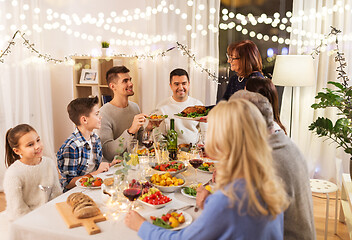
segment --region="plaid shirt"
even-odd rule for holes
[[[95,169],[99,168],[99,165],[102,160],[102,148],[100,138],[94,133],[91,134],[92,148],[93,146],[92,152],[90,149],[88,141],[83,137],[80,131],[76,128],[74,132],[71,135],[60,148],[57,154],[57,162],[62,178],[59,180],[65,192],[67,186],[74,177],[81,176],[87,174],[88,162],[91,152],[94,154],[93,158],[95,161]]]

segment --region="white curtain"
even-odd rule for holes
[[[211,28],[211,26],[218,26],[219,20],[219,16],[220,0],[194,0],[191,6],[187,5],[188,0],[168,1],[173,7],[169,7],[168,12],[158,15],[153,15],[148,22],[148,33],[154,35],[168,35],[172,41],[168,42],[160,42],[154,45],[152,50],[162,49],[163,50],[176,46],[176,41],[187,46],[198,62],[205,68],[209,69],[217,75],[218,69],[218,31]],[[191,59],[186,56],[182,55],[182,51],[175,49],[167,53],[165,57],[160,57],[155,60],[140,60],[141,72],[142,101],[140,103],[141,108],[147,113],[152,110],[160,102],[164,99],[172,95],[169,85],[169,73],[176,68],[183,68],[189,73],[191,85],[190,92],[190,96],[201,100],[205,105],[216,104],[217,85],[213,79],[209,78],[208,74],[202,71]],[[162,1],[149,1],[153,7],[157,7]],[[185,14],[188,17],[184,18]]]
[[[17,28],[27,33],[27,37],[39,51],[58,59],[74,54],[82,55],[99,54],[101,41],[109,41],[115,53],[135,54],[154,53],[176,46],[176,40],[188,47],[198,62],[217,75],[218,69],[218,30],[220,0],[137,0],[131,1],[117,0],[61,0],[53,1],[17,0],[15,1],[0,1],[0,50],[4,50],[10,38]],[[12,49],[12,53],[4,58],[5,62],[0,64],[0,140],[0,156],[4,156],[4,137],[7,129],[23,122],[31,124],[38,132],[44,141],[47,154],[55,159],[54,154],[73,130],[73,126],[68,118],[66,107],[73,97],[72,66],[67,64],[57,65],[40,61],[37,57],[23,46],[20,38],[16,38],[16,45]],[[169,73],[175,68],[180,67],[185,69],[190,73],[191,86],[190,95],[208,104],[215,104],[217,85],[206,73],[195,67],[193,61],[176,48],[161,57],[139,61],[139,87],[139,104],[143,112],[147,113],[154,109],[159,102],[172,94],[169,85]],[[5,169],[3,157],[0,166],[0,190]]]
[[[2,182],[5,169],[4,151],[5,143],[5,134],[8,129],[22,123],[27,123],[34,127],[41,137],[45,147],[44,155],[54,158],[52,113],[51,96],[50,73],[49,65],[33,57],[30,51],[22,45],[23,41],[19,35],[15,39],[16,44],[11,49],[11,53],[4,58],[5,62],[0,64],[0,72],[2,73],[0,77],[0,150],[1,157],[0,166],[0,190],[2,190]],[[1,12],[0,16],[1,22],[9,27],[3,29],[1,35],[4,36],[8,35],[12,37],[14,30],[20,28],[24,23],[29,24],[40,24],[40,20],[31,18],[21,20],[20,17],[24,10],[7,3],[1,2],[0,5]],[[32,35],[31,39],[37,43],[36,47],[40,48],[41,40],[39,35]],[[1,37],[0,44],[2,51],[7,46],[8,38]],[[24,4],[28,4],[28,1],[18,1],[19,7]],[[37,6],[36,1],[32,1],[32,6]],[[9,26],[16,26],[15,28]]]
[[[314,134],[308,130],[308,126],[318,117],[327,117],[333,120],[337,117],[335,109],[322,109],[314,111],[310,106],[314,103],[316,94],[327,86],[327,82],[337,79],[336,67],[337,65],[334,61],[335,54],[330,51],[335,48],[334,42],[328,41],[327,47],[322,49],[323,50],[315,60],[317,83],[314,87],[295,87],[294,91],[294,95],[292,127],[292,138],[304,153],[307,159],[311,177],[325,179],[339,182],[341,172],[349,172],[349,156],[344,153],[342,149],[336,149],[336,145],[332,141],[325,138],[319,138]],[[352,29],[351,18],[351,12],[352,0],[347,0],[343,1],[319,0],[313,1],[293,0],[293,18],[290,49],[290,54],[310,54],[314,48],[318,46],[321,39],[324,39],[323,35],[327,35],[331,30],[330,25],[342,31],[339,37],[339,43],[340,51],[344,53],[347,61],[347,75],[351,78],[352,72],[351,59],[352,55],[351,40]],[[285,126],[289,126],[290,110],[291,88],[286,87],[284,92],[283,99],[281,116]]]

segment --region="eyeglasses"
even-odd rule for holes
[[[226,52],[226,56],[229,61],[230,59],[230,63],[231,62],[235,60],[239,60],[241,58],[238,57],[234,58],[231,56],[229,56]]]

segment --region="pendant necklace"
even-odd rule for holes
[[[238,77],[238,81],[241,82],[244,80],[244,77]]]

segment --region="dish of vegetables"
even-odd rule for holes
[[[160,227],[172,230],[179,230],[184,228],[188,226],[192,223],[192,216],[187,213],[183,211],[178,211],[166,214],[167,213],[161,214],[163,213],[159,211],[158,213],[154,212],[144,217],[153,224]]]
[[[214,162],[203,162],[203,164],[199,167],[196,169],[199,171],[207,173],[213,173],[215,168]]]

